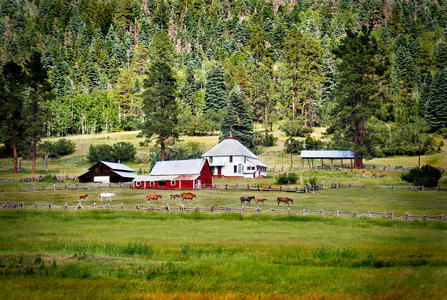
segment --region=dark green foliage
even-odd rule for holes
[[[278,139],[272,134],[270,134],[267,132],[262,133],[257,131],[254,134],[254,143],[257,147],[258,146],[270,147],[275,145]]]
[[[75,144],[73,141],[65,139],[60,139],[57,141],[52,143],[47,141],[38,146],[43,153],[48,153],[49,157],[52,158],[58,158],[58,157],[74,153],[75,149]]]
[[[51,175],[49,174],[47,175],[46,175],[42,178],[38,181],[40,182],[51,183],[57,183],[58,181],[57,177],[55,175]]]
[[[432,187],[436,187],[442,175],[443,171],[437,168],[435,168],[429,165],[425,165],[421,168],[413,168],[407,173],[402,174],[401,179],[408,182],[412,183],[417,186]]]
[[[425,105],[426,109],[426,119],[430,126],[432,131],[436,131],[442,128],[447,128],[447,68],[445,68],[439,72],[435,78],[433,83],[433,87],[429,96],[426,101]]]
[[[287,136],[298,137],[303,137],[313,132],[313,131],[311,127],[305,127],[304,125],[304,121],[302,118],[298,118],[293,121],[292,120],[288,120],[287,122],[280,126],[280,130],[282,130]]]
[[[282,173],[284,174],[279,174],[276,178],[276,183],[279,184],[296,184],[297,181],[299,177],[298,178],[298,174],[294,173]]]
[[[438,70],[441,70],[447,66],[447,44],[444,42],[439,43],[439,44],[435,54],[435,65]]]
[[[89,154],[88,152],[87,158],[90,162],[107,161],[115,162],[118,161],[130,161],[134,159],[136,153],[136,149],[132,144],[125,142],[119,142],[112,145],[103,144],[95,145],[90,145],[89,150]]]
[[[204,112],[209,111],[218,112],[226,107],[227,101],[226,89],[224,79],[224,75],[223,68],[219,63],[215,63],[207,75],[207,79],[205,87],[205,103]]]
[[[248,110],[248,106],[245,100],[244,93],[235,87],[230,93],[229,98],[229,102],[225,113],[222,120],[221,127],[222,137],[221,135],[220,139],[226,138],[231,136],[235,138],[248,148],[253,149],[254,147],[254,134],[252,121],[249,115]]]

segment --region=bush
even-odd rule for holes
[[[312,128],[304,126],[304,120],[298,119],[294,121],[289,121],[282,125],[280,128],[287,136],[299,137],[303,137],[313,132]]]
[[[39,182],[53,183],[58,182],[57,177],[54,175],[45,175],[44,177],[39,180]]]
[[[279,184],[296,184],[296,183],[298,179],[298,175],[295,173],[282,173],[284,174],[279,174],[276,179],[276,183]]]
[[[307,183],[308,184],[312,187],[314,188],[318,185],[318,181],[317,177],[313,177],[309,178],[309,179]]]
[[[113,145],[102,144],[98,145],[90,145],[88,154],[87,159],[92,162],[102,161],[132,161],[135,157],[136,151],[135,147],[131,144],[127,142],[119,142]]]
[[[441,177],[443,172],[439,169],[433,167],[429,165],[426,165],[421,168],[413,168],[407,173],[402,174],[401,179],[407,182],[413,183],[414,185],[419,186],[430,187],[434,187],[438,186],[438,183]]]
[[[39,145],[39,150],[44,153],[48,153],[50,158],[58,158],[58,157],[74,153],[75,149],[75,143],[72,141],[65,139],[61,139],[53,143],[47,141]]]
[[[270,134],[266,132],[265,133],[255,132],[254,137],[254,144],[256,145],[268,147],[273,146],[276,144],[277,138],[272,135],[274,134]]]

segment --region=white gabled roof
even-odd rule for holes
[[[150,176],[176,175],[196,174],[200,174],[201,171],[206,160],[202,159],[191,159],[187,160],[182,160],[162,161],[158,161],[150,172]]]
[[[237,140],[233,138],[227,138],[203,154],[202,157],[225,156],[244,156],[253,158],[255,159],[259,158]]]
[[[120,163],[116,163],[105,161],[101,161],[101,162],[109,167],[113,170],[116,170],[130,172],[135,172],[134,170],[129,167],[125,165]]]

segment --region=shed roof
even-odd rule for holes
[[[353,159],[354,157],[354,152],[347,150],[302,150],[301,153],[301,158],[305,158],[328,159]]]
[[[113,170],[118,170],[128,172],[135,172],[135,170],[134,170],[129,167],[125,165],[120,163],[116,163],[105,161],[101,161],[101,163],[102,163],[109,167]]]
[[[221,156],[244,156],[251,157],[257,159],[258,157],[242,144],[237,140],[233,138],[227,138],[203,154],[202,157]]]
[[[205,159],[191,159],[187,160],[182,160],[162,161],[158,161],[150,172],[150,176],[176,175],[195,174],[200,174],[201,171],[206,161]]]
[[[250,158],[247,160],[256,166],[259,166],[267,168],[268,166],[263,163],[260,160],[256,159]]]
[[[136,174],[132,172],[125,172],[113,170],[111,171],[118,175],[124,178],[133,178],[137,177],[137,174]]]
[[[135,181],[160,181],[179,180],[194,180],[196,179],[201,175],[197,174],[194,174],[190,175],[167,175],[159,176],[145,175],[141,175],[137,176],[132,180]]]

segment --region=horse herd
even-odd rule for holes
[[[171,200],[174,200],[178,198],[182,201],[191,201],[197,198],[195,193],[188,192],[184,192],[179,194],[171,194],[170,197]],[[247,204],[250,205],[251,201],[256,201],[257,204],[261,203],[263,204],[268,200],[265,198],[255,198],[255,196],[241,196],[240,201],[241,205]],[[146,194],[146,200],[148,204],[150,201],[157,202],[162,199],[162,195],[158,194]],[[99,198],[101,201],[106,200],[111,201],[113,197],[117,196],[113,193],[100,193]],[[277,197],[276,201],[278,204],[283,203],[289,206],[289,202],[293,203],[293,199],[286,197]],[[85,200],[90,196],[87,194],[79,196],[79,200]]]
[[[253,196],[243,196],[239,198],[242,206],[243,205],[248,202],[249,206],[251,201],[256,201],[257,204],[262,203],[264,204],[267,200],[266,198],[256,198]],[[283,203],[287,204],[289,207],[289,203],[290,201],[293,205],[293,199],[292,199],[288,197],[277,197],[276,201],[278,204]]]

